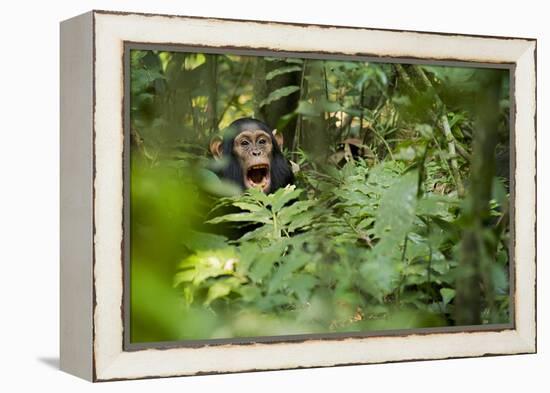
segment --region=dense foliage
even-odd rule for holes
[[[509,321],[508,188],[508,154],[509,132],[508,71],[498,70],[287,58],[271,58],[133,50],[131,56],[131,333],[133,342],[287,334],[344,332],[505,322]],[[253,189],[243,194],[235,187],[217,178],[207,151],[208,140],[237,118],[251,115],[276,127],[285,137],[285,155],[294,162],[296,184],[267,195]],[[230,227],[237,230],[235,237],[211,228]]]

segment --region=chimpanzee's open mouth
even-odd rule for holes
[[[269,175],[269,165],[265,164],[259,165],[254,165],[248,168],[246,174],[246,186],[248,187],[261,188],[264,192],[268,189],[270,180]]]

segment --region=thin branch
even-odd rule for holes
[[[369,128],[382,142],[385,146],[389,154],[392,161],[396,160],[395,159],[389,145],[383,136],[377,131],[373,125],[370,125]]]
[[[420,79],[425,88],[433,92],[437,104],[441,109],[443,113],[440,119],[440,121],[446,140],[450,156],[451,166],[456,183],[458,195],[463,198],[464,194],[464,188],[458,166],[456,151],[457,151],[455,138],[451,130],[448,119],[445,113],[445,106],[426,75],[420,67],[414,64],[413,69]]]
[[[449,151],[451,158],[450,157],[452,171],[456,182],[458,195],[460,197],[464,197],[464,188],[460,174],[457,160],[455,142],[453,135],[451,131],[447,116],[443,115],[441,118],[441,120]]]
[[[430,110],[430,114],[435,123],[441,126],[447,145],[450,157],[450,168],[457,187],[457,192],[460,197],[464,196],[465,192],[458,165],[456,141],[450,127],[448,119],[445,113],[445,106],[432,84],[422,69],[417,65],[413,65],[412,69],[417,76],[421,83],[423,88],[432,92],[437,105],[443,113],[439,119],[436,113]],[[405,69],[401,65],[397,65],[397,69],[400,75],[404,80],[407,86],[411,86],[411,90],[417,91],[410,77]]]
[[[208,60],[209,71],[210,88],[210,92],[208,104],[208,108],[210,135],[214,134],[217,130],[218,122],[217,108],[218,100],[218,55],[213,55]]]
[[[242,86],[242,81],[246,72],[248,69],[250,63],[247,58],[246,60],[245,58],[245,64],[239,76],[236,84],[235,84],[229,99],[227,102],[218,119],[217,124],[218,130],[219,128],[221,123],[227,111],[237,97],[237,92],[238,88]]]
[[[150,161],[154,161],[154,157],[147,151],[144,140],[136,128],[132,126],[130,130],[130,140],[143,155],[145,157]]]
[[[295,155],[296,150],[297,151],[302,129],[302,115],[298,114],[297,122],[296,125],[296,129],[293,142],[292,151]],[[299,102],[302,100],[305,80],[306,66],[308,60],[304,59],[300,83],[300,93]],[[296,157],[293,158],[296,160]]]
[[[396,290],[396,303],[400,305],[401,297],[402,287],[405,281],[405,276],[406,275],[402,274],[401,275],[398,286]],[[401,257],[401,261],[403,265],[407,264],[406,261],[406,255],[408,240],[408,234],[407,232],[404,239],[404,243]]]
[[[395,64],[395,67],[398,73],[402,80],[410,91],[415,94],[418,94],[418,91],[415,86],[412,80],[405,69],[404,68],[401,64]]]

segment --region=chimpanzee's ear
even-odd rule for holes
[[[211,139],[210,144],[210,151],[215,159],[221,159],[223,154],[223,140],[221,136],[215,136]]]
[[[283,146],[284,140],[282,132],[278,132],[277,128],[272,131],[272,133],[280,149],[282,150]]]

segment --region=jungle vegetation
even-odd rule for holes
[[[131,342],[145,342],[322,333],[504,323],[510,319],[509,141],[510,129],[509,71],[497,69],[336,60],[245,56],[145,50],[130,51],[131,226],[130,285]],[[284,155],[294,163],[296,184],[267,195],[254,189],[244,192],[215,176],[208,148],[210,138],[223,132],[233,120],[243,117],[258,118],[284,134]],[[253,227],[235,239],[207,229],[218,224]]]

